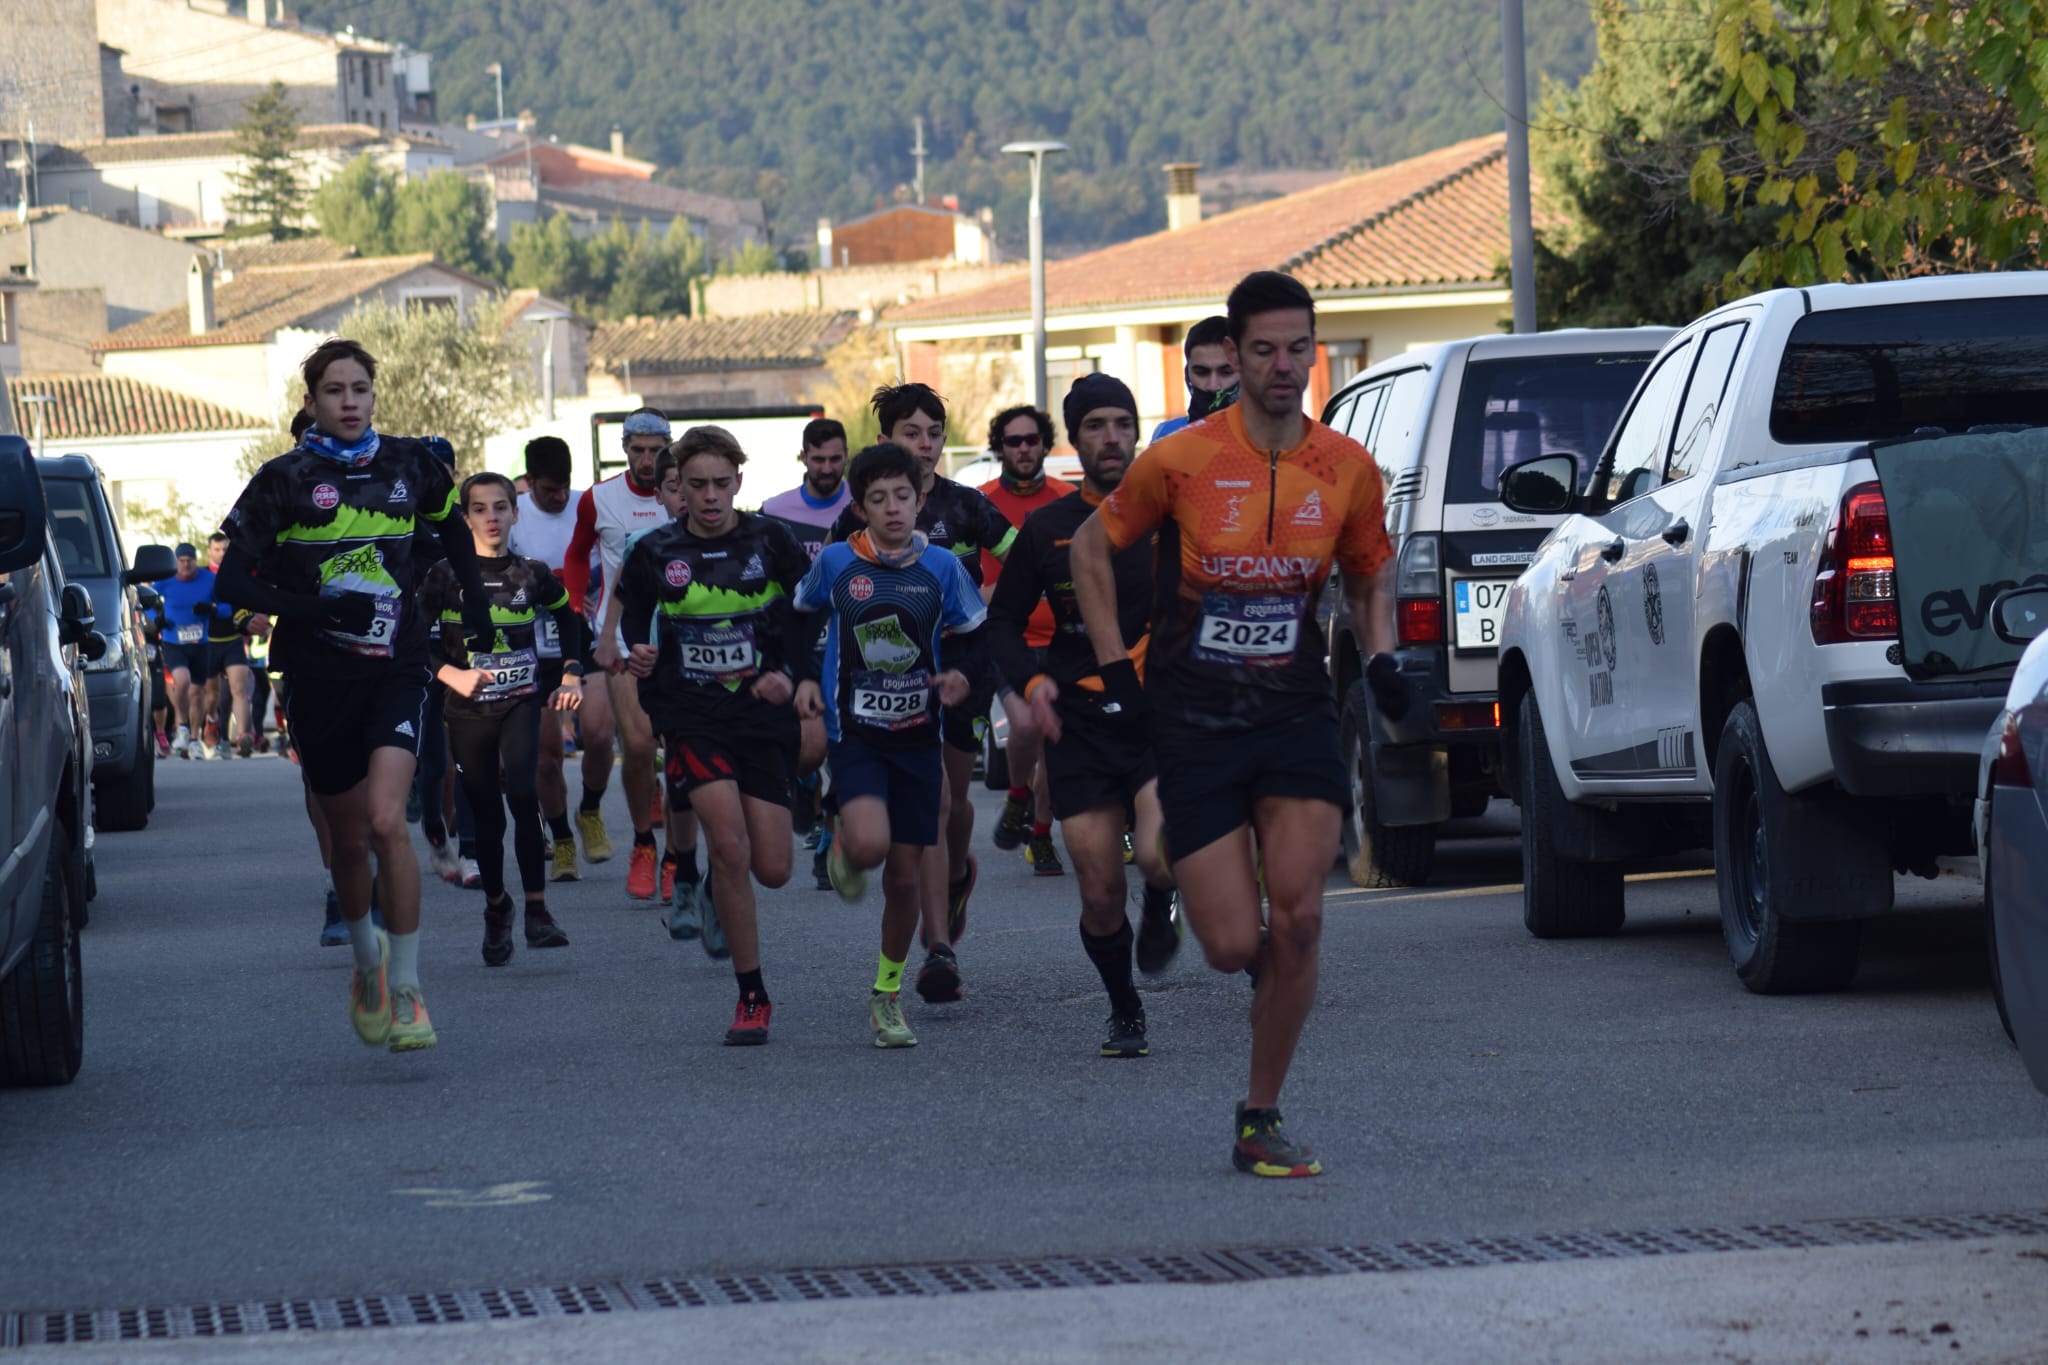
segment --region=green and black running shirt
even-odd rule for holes
[[[989,497],[981,491],[942,476],[935,476],[914,527],[926,535],[931,547],[949,550],[959,559],[977,590],[983,585],[982,552],[986,551],[1000,559],[1006,556],[1017,531]],[[851,502],[834,522],[828,539],[833,542],[844,541],[867,524]]]
[[[431,566],[420,589],[419,609],[433,627],[433,663],[487,670],[493,677],[470,698],[448,689],[444,701],[447,715],[486,718],[501,716],[525,699],[537,696],[543,682],[541,659],[562,656],[558,641],[567,637],[571,659],[583,657],[582,617],[571,608],[567,591],[543,563],[518,556],[478,557],[478,574],[488,596],[496,635],[488,653],[472,653],[468,648],[462,614],[463,592],[447,559]]]
[[[378,603],[371,629],[358,637],[316,626],[311,622],[284,622],[275,642],[274,666],[285,672],[309,666],[331,677],[366,676],[396,663],[416,666],[424,661],[427,629],[414,601],[414,536],[424,523],[439,523],[456,511],[457,494],[450,470],[417,438],[384,436],[373,459],[359,468],[346,467],[301,448],[267,461],[246,486],[221,526],[224,533],[256,562],[258,574],[288,593],[330,595],[348,591],[370,594]]]
[[[790,705],[772,706],[751,694],[752,683],[765,672],[787,669],[798,678],[815,675],[814,650],[820,623],[793,610],[794,591],[810,567],[810,556],[785,525],[772,518],[740,512],[731,531],[718,537],[698,538],[682,518],[642,533],[628,544],[617,587],[624,635],[629,644],[656,644],[659,652],[653,673],[638,683],[642,704],[657,731],[758,732],[787,726],[794,714]]]

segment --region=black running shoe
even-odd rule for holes
[[[1049,832],[1044,834],[1033,834],[1026,848],[1026,858],[1036,877],[1064,876],[1065,869],[1055,849],[1053,840]]]
[[[1279,1110],[1275,1109],[1253,1113],[1240,1103],[1236,1111],[1236,1138],[1231,1155],[1236,1170],[1260,1176],[1282,1178],[1322,1175],[1322,1167],[1310,1149],[1285,1134]]]
[[[1107,1019],[1107,1034],[1098,1051],[1102,1057],[1124,1059],[1140,1058],[1149,1055],[1146,1031],[1146,1019],[1142,1010],[1131,1011],[1117,1010]]]
[[[962,979],[956,957],[951,948],[939,947],[929,953],[917,977],[915,988],[922,999],[931,1004],[956,1002],[962,999]]]
[[[492,967],[506,965],[514,955],[514,944],[511,933],[514,910],[509,898],[499,908],[487,904],[484,915],[485,932],[482,948],[483,963]]]
[[[815,886],[819,891],[830,891],[834,890],[827,866],[828,849],[822,848],[814,856],[812,868]]]
[[[1029,834],[1032,811],[1030,801],[1006,796],[999,819],[993,831],[993,844],[999,850],[1012,851],[1021,846]]]
[[[528,903],[524,913],[524,936],[529,947],[538,949],[568,946],[570,941],[567,934],[544,906]]]
[[[1181,945],[1183,928],[1178,895],[1171,891],[1156,891],[1148,887],[1145,893],[1145,902],[1136,939],[1135,958],[1139,971],[1148,976],[1158,976],[1171,965]]]
[[[978,881],[978,862],[971,852],[966,855],[967,870],[964,877],[950,884],[948,895],[948,930],[949,940],[956,945],[964,935],[967,922],[968,902]]]

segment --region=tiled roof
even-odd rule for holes
[[[570,321],[576,325],[591,329],[595,324],[566,304],[543,294],[538,289],[521,288],[508,291],[497,302],[505,328],[509,329],[522,321],[521,315],[536,304],[544,303],[553,308],[558,308],[571,314]]]
[[[571,185],[542,184],[538,193],[543,204],[590,210],[601,216],[623,207],[697,218],[722,225],[765,222],[765,213],[759,199],[738,199],[625,177],[594,178]]]
[[[1047,311],[1067,314],[1117,305],[1221,300],[1242,276],[1259,269],[1287,269],[1318,292],[1391,290],[1494,281],[1496,262],[1508,249],[1504,136],[1497,133],[1204,220],[1180,231],[1155,234],[1047,265]],[[1029,281],[1021,279],[970,292],[946,295],[890,311],[888,322],[898,324],[1022,316],[1029,312]]]
[[[629,365],[634,372],[653,373],[732,369],[795,368],[823,363],[824,352],[844,338],[858,322],[856,313],[819,311],[726,318],[633,318],[599,325],[590,342],[589,353],[591,366],[617,374]]]
[[[356,253],[354,248],[318,236],[277,241],[263,240],[224,244],[219,248],[229,269],[239,271],[268,266],[334,263],[354,258]]]
[[[392,257],[356,259],[327,263],[261,267],[240,271],[215,287],[215,329],[197,337],[189,331],[189,310],[184,306],[168,309],[112,333],[92,345],[95,352],[152,349],[173,346],[263,343],[278,331],[435,262],[431,253]]]
[[[99,166],[130,162],[226,157],[234,153],[235,134],[231,131],[202,132],[85,140],[52,147],[38,158],[39,166],[47,171],[74,166]],[[420,134],[392,134],[364,124],[308,125],[300,128],[297,149],[303,151],[346,149],[380,143],[444,148],[447,144]]]
[[[5,381],[17,414],[30,412],[21,402],[28,395],[47,395],[57,400],[42,407],[43,436],[55,440],[256,430],[267,426],[266,421],[129,377],[96,373],[27,375]],[[23,416],[22,425],[27,426],[35,419]]]

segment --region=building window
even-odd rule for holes
[[[1326,344],[1328,363],[1330,392],[1335,393],[1365,369],[1366,343],[1359,340],[1333,341]]]
[[[408,312],[422,312],[434,310],[457,310],[460,301],[454,292],[409,294],[404,297],[404,306]]]

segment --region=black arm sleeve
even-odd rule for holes
[[[1025,639],[1026,626],[1044,593],[1040,575],[1038,540],[1028,520],[1013,541],[989,603],[987,622],[979,633],[987,638],[986,648],[1003,682],[1021,694],[1037,671],[1034,657]]]
[[[487,614],[489,598],[481,580],[472,535],[466,522],[453,513],[432,524],[443,552],[460,588],[466,616],[479,606]]]
[[[578,663],[588,675],[598,672],[592,653],[593,644],[592,633],[582,615],[569,604],[550,612],[557,626],[557,632],[563,659]]]
[[[215,593],[218,600],[282,618],[314,618],[320,614],[320,600],[316,595],[287,592],[256,576],[256,562],[238,543],[231,539],[216,574]]]
[[[627,554],[621,565],[615,590],[620,604],[620,626],[628,647],[652,644],[652,622],[654,595],[651,585],[651,556],[642,552],[644,545],[636,544]]]

